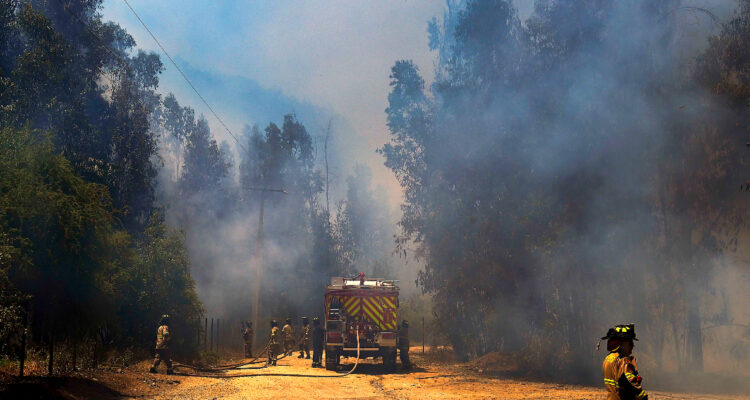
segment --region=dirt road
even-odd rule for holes
[[[311,361],[290,357],[281,360],[277,367],[263,368],[256,365],[212,377],[199,377],[182,375],[148,374],[146,363],[123,370],[101,371],[87,377],[68,378],[48,385],[47,390],[61,396],[53,398],[86,399],[143,398],[168,399],[420,399],[605,399],[603,388],[533,382],[493,377],[480,374],[468,364],[424,359],[416,351],[413,357],[419,367],[407,372],[385,374],[380,365],[368,360],[360,364],[354,374],[337,378],[338,373],[309,367]],[[737,399],[750,400],[750,397],[679,394],[652,392],[650,399]],[[19,384],[0,392],[0,398],[14,398],[18,395],[28,395],[32,386]],[[354,359],[343,359],[343,369],[350,369]],[[33,396],[40,399],[46,396]]]

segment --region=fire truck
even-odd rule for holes
[[[325,342],[325,369],[336,370],[342,357],[356,357],[358,352],[360,358],[381,358],[386,369],[392,370],[396,367],[397,344],[397,315],[399,290],[395,281],[380,279],[366,279],[363,272],[359,276],[351,279],[339,277],[332,278],[330,285],[326,287],[325,298],[325,327],[326,331]]]

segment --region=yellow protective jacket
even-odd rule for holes
[[[168,349],[168,345],[170,340],[170,336],[169,329],[167,325],[162,325],[158,327],[157,332],[156,349],[162,350],[164,349]]]
[[[295,332],[293,327],[289,324],[285,324],[282,329],[282,331],[284,335],[284,340],[287,341],[294,341],[295,339]]]
[[[310,341],[310,325],[306,325],[302,327],[302,335],[301,342],[305,345],[309,345]]]
[[[280,344],[280,338],[281,334],[279,328],[274,326],[271,330],[270,337],[270,344],[272,345],[276,345]]]
[[[646,391],[642,389],[638,379],[638,373],[634,356],[622,356],[616,351],[609,354],[604,360],[602,367],[603,372],[604,384],[608,392],[607,400],[643,400],[648,398]]]
[[[252,343],[253,339],[254,332],[253,329],[249,328],[245,328],[242,335],[243,335],[243,339],[245,343]]]

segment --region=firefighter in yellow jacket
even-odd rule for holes
[[[271,329],[269,341],[268,356],[268,360],[267,365],[276,365],[277,357],[280,352],[281,340],[281,333],[276,320],[270,321]]]
[[[243,330],[242,333],[245,357],[252,358],[252,347],[254,335],[254,332],[251,321],[247,321]]]
[[[636,336],[633,323],[624,325],[618,325],[608,330],[607,335],[600,339],[607,340],[607,349],[609,353],[604,360],[602,367],[605,388],[608,392],[607,400],[648,400],[648,395],[641,385],[642,379],[638,372],[635,358],[632,353]]]
[[[310,349],[309,351],[310,343],[310,326],[307,317],[302,317],[302,321],[301,336],[299,343],[299,347],[300,353],[298,358],[303,358],[310,359]]]
[[[172,374],[173,372],[171,355],[169,345],[171,338],[168,325],[169,325],[169,315],[163,315],[159,322],[159,326],[157,330],[157,337],[155,349],[156,355],[152,366],[148,372],[156,373],[158,367],[162,360],[164,361],[167,367],[167,374]]]
[[[291,318],[287,318],[284,325],[282,329],[284,348],[284,352],[287,356],[291,356],[294,350],[294,345],[296,341],[295,335],[295,331],[293,327]]]

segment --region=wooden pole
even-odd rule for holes
[[[49,337],[49,348],[48,346],[49,354],[48,371],[48,375],[52,375],[53,373],[54,350],[54,338],[52,334],[50,334]]]
[[[206,316],[205,320],[204,333],[204,348],[207,353],[208,349],[208,319]]]
[[[24,368],[26,356],[27,327],[28,318],[26,310],[24,310],[23,315],[23,326],[21,338],[20,360],[19,365],[19,378],[24,378]]]
[[[97,360],[98,354],[97,356],[98,342],[95,334],[93,342],[93,346],[92,363],[92,365],[91,363],[93,369],[97,369]]]
[[[256,263],[256,270],[253,293],[253,304],[252,308],[253,316],[253,324],[256,328],[258,326],[259,302],[261,286],[261,282],[263,273],[263,232],[264,210],[264,204],[265,192],[261,191],[260,195],[261,199],[260,205],[259,216],[258,230],[257,234],[254,254]]]
[[[77,370],[77,340],[75,336],[74,336],[73,340],[72,359],[72,370],[75,371]]]
[[[214,318],[211,318],[211,324],[210,328],[211,335],[210,340],[209,351],[213,351],[214,341]]]
[[[217,333],[216,346],[216,350],[217,354],[218,354],[220,350],[221,334],[220,323],[220,319],[221,318],[217,319]]]
[[[425,320],[423,316],[422,318],[422,352],[424,355],[425,351]]]

